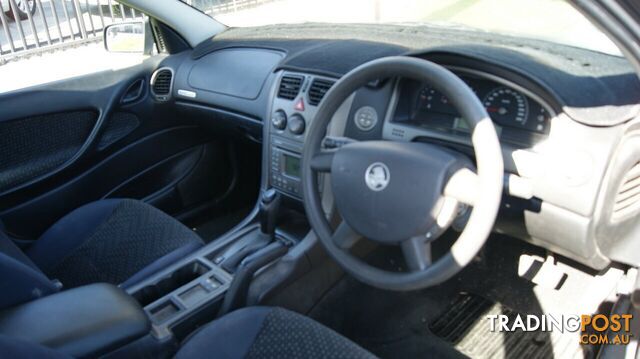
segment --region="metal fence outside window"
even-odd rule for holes
[[[102,32],[105,27],[114,23],[132,21],[142,19],[144,15],[134,9],[121,4],[114,0],[0,0],[0,65],[12,60],[35,54],[102,40]],[[186,3],[199,9],[209,15],[234,12],[253,7],[272,0],[181,0]]]
[[[189,5],[197,8],[209,15],[214,16],[217,14],[221,14],[234,12],[258,6],[264,3],[268,3],[276,0],[179,0],[186,3]]]
[[[0,64],[19,57],[93,41],[100,41],[102,37],[102,30],[109,24],[136,20],[142,18],[144,14],[111,0],[0,0],[0,20],[2,28],[0,32]]]

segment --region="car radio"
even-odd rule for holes
[[[284,192],[297,197],[301,197],[301,187],[300,183],[301,173],[301,158],[300,154],[302,150],[301,144],[291,142],[276,138],[272,138],[271,149],[271,154],[270,181],[272,186]]]

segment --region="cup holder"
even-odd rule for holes
[[[152,303],[177,289],[207,273],[210,269],[202,263],[198,261],[194,261],[183,266],[152,284],[146,286],[133,293],[132,296],[144,307]]]

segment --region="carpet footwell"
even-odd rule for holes
[[[487,317],[491,315],[507,315],[511,324],[519,313],[477,295],[464,293],[460,295],[449,309],[430,325],[430,330],[439,337],[453,344],[458,351],[472,358],[582,358],[584,355],[578,343],[578,337],[574,334],[564,334],[552,332],[526,332],[519,330],[511,332],[492,332]],[[527,318],[524,314],[520,318]]]

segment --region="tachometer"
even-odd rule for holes
[[[483,101],[485,107],[494,122],[500,125],[505,126],[525,128],[528,117],[529,105],[526,97],[520,93],[507,87],[497,87],[489,92],[485,97]]]

